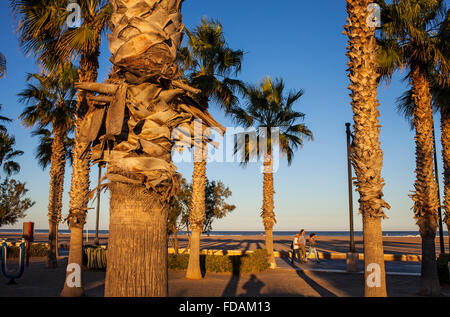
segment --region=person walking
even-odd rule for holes
[[[294,262],[294,259],[297,258],[297,261],[300,262],[300,254],[299,252],[300,244],[299,242],[300,236],[298,232],[294,238],[292,245],[292,253],[291,264],[295,263]]]
[[[301,263],[306,263],[306,245],[305,230],[301,228],[299,240],[300,248],[300,257]]]
[[[320,263],[318,255],[316,248],[316,235],[315,233],[311,233],[310,235],[309,242],[309,251],[307,257],[308,259],[313,252],[315,257],[316,263]]]

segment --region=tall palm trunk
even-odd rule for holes
[[[450,232],[450,109],[441,109],[441,131],[442,153],[444,169],[444,201],[443,205],[445,213],[444,216],[444,221],[447,226],[448,232]],[[450,235],[449,233],[448,241],[449,245],[448,247],[450,252]]]
[[[273,246],[273,227],[276,222],[274,211],[274,193],[272,160],[266,156],[264,163],[263,184],[263,200],[261,216],[263,221],[265,232],[265,247],[267,251],[269,256],[269,260],[270,268],[276,268]]]
[[[387,295],[386,290],[383,247],[381,225],[381,218],[386,217],[382,209],[390,206],[382,199],[383,195],[382,190],[384,183],[381,173],[383,161],[383,153],[380,147],[379,136],[380,131],[377,92],[377,58],[376,43],[374,34],[375,29],[368,26],[366,21],[368,16],[367,8],[372,0],[347,0],[347,7],[348,17],[344,32],[349,38],[347,50],[350,84],[354,124],[354,137],[352,153],[352,161],[357,179],[355,183],[360,196],[359,203],[359,209],[363,218],[364,259],[365,273],[365,297],[381,297]]]
[[[58,225],[61,219],[62,199],[63,192],[66,156],[64,144],[64,140],[65,132],[60,128],[53,128],[53,136],[51,160],[50,177],[49,203],[48,207],[49,225],[48,252],[47,257],[47,268],[57,268],[57,243]]]
[[[203,230],[203,224],[205,217],[205,198],[206,176],[206,161],[201,156],[196,154],[194,149],[194,164],[192,180],[192,194],[191,209],[189,215],[189,220],[192,233],[190,247],[189,261],[186,273],[186,278],[191,279],[201,279],[202,277],[200,265],[200,237]]]
[[[105,296],[123,297],[128,296],[167,296],[167,226],[168,206],[160,204],[160,200],[156,193],[147,191],[143,187],[113,181],[110,187],[111,192],[110,213],[110,232],[108,244],[108,262],[105,285]]]
[[[80,128],[84,117],[89,108],[86,98],[87,92],[79,90],[77,94],[77,112],[75,116],[75,133],[72,160],[72,173],[71,186],[69,194],[70,198],[68,222],[71,233],[68,265],[75,263],[80,266],[80,274],[82,274],[82,249],[83,241],[78,236],[78,231],[82,232],[86,217],[87,207],[89,200],[90,149],[89,144],[80,140],[81,133]],[[82,54],[80,59],[79,82],[95,82],[97,78],[99,47],[99,43],[96,45],[97,49],[93,54]],[[60,296],[82,296],[84,292],[82,283],[80,287],[69,287],[66,282]],[[77,235],[73,234],[77,231]],[[77,262],[69,262],[73,260]],[[71,273],[67,272],[67,276]]]
[[[103,157],[108,163],[108,172],[107,176],[111,183],[110,230],[108,246],[109,252],[105,286],[105,296],[167,296],[167,218],[170,199],[176,193],[178,180],[171,159],[172,142],[170,133],[182,116],[177,113],[174,104],[174,99],[185,91],[178,89],[170,89],[170,83],[177,76],[176,53],[180,46],[182,32],[180,0],[156,0],[151,3],[144,0],[125,1],[121,0],[113,0],[112,31],[108,41],[113,63],[119,70],[120,84],[115,97],[121,103],[111,104],[106,119],[106,134],[119,134],[123,141],[114,146],[110,156],[106,150]],[[115,107],[119,109],[122,116],[125,112],[130,115],[113,122],[110,112],[115,111]],[[133,148],[141,149],[137,153]]]
[[[415,106],[413,112],[413,120],[416,133],[415,137],[416,149],[416,170],[415,193],[411,196],[414,202],[414,215],[418,225],[422,240],[422,263],[421,286],[421,293],[425,295],[436,296],[440,294],[440,288],[437,273],[435,246],[435,240],[437,228],[437,210],[439,203],[437,199],[437,185],[435,180],[434,171],[433,124],[433,115],[432,111],[430,87],[426,77],[419,68],[411,69],[411,76],[412,96]]]

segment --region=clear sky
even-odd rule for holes
[[[314,142],[305,142],[304,148],[296,152],[292,165],[288,167],[285,161],[281,162],[279,170],[274,174],[276,225],[273,230],[296,230],[303,227],[308,230],[348,230],[348,205],[345,122],[351,122],[352,117],[346,72],[347,65],[346,50],[347,38],[342,33],[346,19],[345,0],[308,1],[288,0],[276,2],[267,0],[253,1],[237,1],[186,0],[183,5],[183,17],[185,25],[190,29],[199,23],[202,17],[216,18],[222,22],[226,38],[231,48],[245,50],[243,66],[239,78],[250,83],[256,83],[266,76],[283,77],[287,90],[303,88],[306,92],[296,105],[296,109],[306,114],[304,123],[314,132]],[[39,229],[48,229],[47,212],[49,181],[48,169],[43,172],[33,157],[38,139],[31,136],[30,130],[23,127],[17,119],[24,106],[18,102],[17,93],[24,89],[26,73],[39,71],[32,57],[26,57],[19,47],[12,17],[7,1],[0,1],[0,51],[6,56],[8,63],[8,74],[0,82],[0,102],[3,106],[2,114],[15,120],[6,126],[16,138],[17,147],[26,153],[18,160],[23,168],[15,178],[25,181],[30,191],[29,196],[37,203],[29,211],[25,221],[34,221]],[[414,135],[406,121],[396,112],[395,101],[408,86],[398,74],[388,86],[381,84],[378,90],[380,103],[381,140],[384,157],[383,175],[386,184],[384,188],[385,199],[392,207],[386,213],[390,218],[383,221],[383,230],[417,230],[412,214],[412,201],[408,195],[413,188],[415,163],[414,158]],[[234,193],[229,201],[237,206],[234,212],[224,219],[216,220],[213,225],[213,230],[264,230],[260,216],[262,201],[262,176],[256,163],[244,168],[235,163],[212,163],[207,165],[207,177],[212,180],[222,180]],[[102,42],[100,61],[99,81],[104,81],[110,66],[106,37]],[[100,229],[108,229],[109,207],[108,195],[102,195]],[[70,184],[71,168],[67,165],[63,211],[64,216],[68,211],[68,192]],[[210,112],[224,126],[234,126],[213,103]],[[442,179],[442,171],[439,117],[435,117],[439,157],[439,174]],[[178,169],[190,181],[192,170],[192,163],[178,163]],[[361,230],[361,218],[358,214],[358,194],[354,191],[355,228]],[[89,211],[87,227],[92,231],[95,227],[95,208]],[[91,187],[97,186],[97,167],[92,170]],[[21,222],[9,228],[21,228]],[[68,228],[65,223],[60,229]],[[440,179],[441,194],[443,185]]]

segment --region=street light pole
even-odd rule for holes
[[[438,208],[439,224],[439,228],[440,248],[441,254],[445,254],[445,249],[443,231],[443,226],[441,210],[440,190],[439,185],[438,167],[437,162],[436,146],[434,124],[433,126],[433,137],[434,155],[434,159],[435,175],[437,186],[437,191],[439,204]]]
[[[101,166],[99,163],[98,168],[99,166],[98,174],[98,178],[97,197],[97,201],[96,220],[96,227],[94,244],[97,245],[99,245],[98,231],[99,231],[99,218],[100,200],[100,196],[101,188],[100,190],[101,182]]]
[[[353,197],[352,193],[353,191],[352,187],[352,183],[351,156],[351,138],[350,123],[345,123],[346,127],[347,145],[347,158],[348,180],[348,184],[349,202],[349,206],[350,228],[350,252],[354,253],[355,251],[354,233],[353,214]]]

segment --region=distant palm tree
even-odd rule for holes
[[[407,75],[411,86],[411,95],[414,105],[412,110],[413,122],[415,130],[416,154],[416,172],[415,191],[411,196],[414,202],[414,217],[417,221],[422,239],[422,260],[421,293],[433,296],[439,295],[440,289],[436,266],[435,239],[437,228],[437,209],[439,205],[437,197],[437,186],[434,174],[434,153],[432,99],[430,78],[434,77],[440,84],[449,84],[450,62],[448,51],[448,44],[443,44],[438,34],[444,28],[448,13],[445,8],[445,2],[441,0],[430,1],[426,0],[413,1],[407,0],[395,0],[389,6],[381,2],[384,12],[384,22],[380,36],[380,51],[379,58],[380,72],[389,79],[394,70],[406,68],[410,70]]]
[[[294,104],[303,94],[303,90],[292,91],[285,97],[284,82],[280,78],[273,81],[268,77],[258,86],[251,86],[246,89],[245,96],[246,104],[245,108],[235,107],[231,112],[236,122],[246,128],[256,127],[255,135],[256,143],[249,141],[238,143],[236,149],[242,156],[244,165],[257,156],[264,160],[263,193],[263,202],[261,215],[265,230],[266,249],[269,255],[270,264],[272,268],[276,267],[273,251],[273,227],[276,222],[274,210],[273,159],[272,145],[278,143],[281,155],[285,155],[290,166],[296,149],[303,146],[304,139],[313,140],[313,134],[304,124],[297,122],[304,119],[304,114],[293,109]],[[274,139],[272,128],[279,128],[279,140]],[[261,147],[267,147],[266,153],[260,152]],[[266,132],[261,132],[260,128],[267,128]]]
[[[4,125],[0,125],[0,167],[6,174],[8,176],[12,174],[20,172],[20,165],[14,159],[19,156],[23,155],[24,151],[17,150],[14,148],[15,144],[15,138],[8,134],[6,127]],[[0,115],[0,122],[11,122],[11,119]],[[1,104],[0,109],[1,111]]]
[[[36,134],[44,136],[38,148],[38,156],[41,166],[45,167],[48,163],[49,157],[51,162],[50,175],[50,183],[48,212],[49,218],[49,243],[47,261],[47,267],[54,268],[57,266],[57,230],[61,219],[62,201],[66,158],[67,154],[66,149],[66,142],[69,132],[73,129],[73,125],[76,103],[74,98],[76,92],[73,85],[78,79],[77,69],[70,64],[68,64],[52,75],[47,75],[29,74],[27,79],[29,82],[26,89],[19,93],[20,101],[28,105],[19,117],[26,126],[31,127],[37,127]],[[51,125],[51,133],[47,133],[44,128]],[[51,146],[48,139],[53,135]]]
[[[443,204],[444,212],[444,217],[443,221],[446,223],[448,231],[450,231],[450,87],[442,87],[431,78],[430,77],[432,101],[435,111],[440,112],[441,139],[442,149],[442,155],[444,170],[444,200]],[[412,98],[412,90],[410,89],[404,93],[402,97],[398,99],[397,104],[398,109],[411,124],[411,129],[414,129],[413,116],[415,104]],[[450,236],[449,238],[449,250],[450,248]]]
[[[67,20],[71,12],[67,11],[68,0],[50,0],[45,2],[38,0],[10,0],[10,5],[15,15],[19,17],[19,29],[21,45],[25,52],[36,55],[40,63],[50,71],[54,71],[60,62],[64,63],[72,57],[79,57],[79,82],[95,82],[97,78],[99,52],[101,35],[109,29],[112,6],[107,0],[81,0],[76,2],[80,6],[81,20],[80,27],[71,29],[67,27]],[[71,183],[68,221],[71,234],[69,257],[69,263],[75,263],[82,267],[82,232],[86,217],[86,213],[89,196],[89,171],[90,152],[88,144],[80,142],[80,125],[89,107],[86,98],[90,95],[85,91],[79,91],[77,95],[77,112],[75,116],[75,134],[73,150],[72,176]],[[66,284],[61,294],[61,296],[80,296],[84,293],[83,286],[69,288]]]
[[[39,138],[39,143],[36,149],[35,153],[35,157],[38,163],[42,169],[46,169],[51,163],[52,150],[52,146],[54,139],[51,131],[45,128],[39,128],[32,131],[32,135]],[[69,161],[70,165],[72,161],[72,157],[71,152],[73,144],[73,140],[68,133],[65,138],[64,143],[66,155],[66,161]]]
[[[234,92],[243,89],[244,85],[241,81],[228,77],[240,71],[243,54],[242,50],[233,50],[228,47],[225,40],[221,23],[218,21],[202,19],[201,24],[191,31],[184,29],[189,39],[187,47],[181,47],[178,57],[184,77],[189,85],[202,91],[195,96],[201,106],[208,108],[209,102],[213,101],[226,111],[232,107],[238,105],[238,100]],[[205,217],[205,187],[207,182],[206,177],[206,151],[194,151],[194,165],[192,179],[192,199],[189,217],[191,233],[189,261],[186,273],[186,277],[190,279],[201,279],[200,260],[200,236],[203,230],[203,224]],[[203,147],[200,142],[199,146]]]

